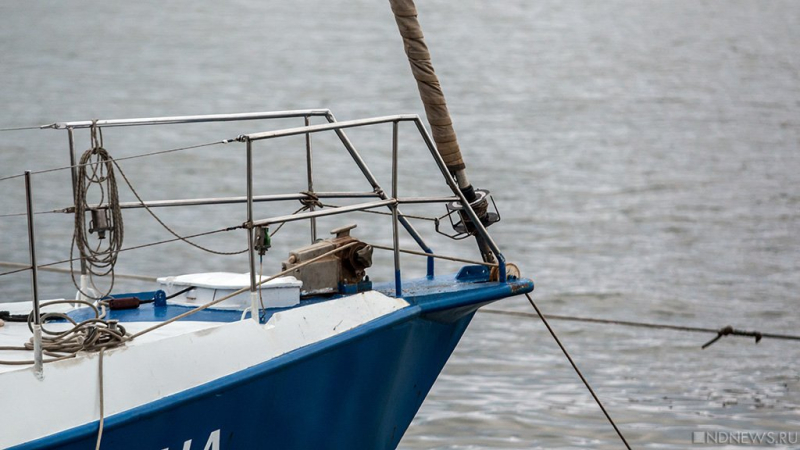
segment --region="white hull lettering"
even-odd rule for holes
[[[220,439],[220,434],[221,430],[218,429],[211,432],[205,445],[203,450],[221,450]],[[183,445],[182,450],[192,450],[192,439],[190,439],[185,441]],[[171,450],[167,447],[161,450]]]

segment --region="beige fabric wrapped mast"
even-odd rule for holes
[[[418,21],[416,8],[413,0],[389,0],[401,35],[413,75],[416,80],[420,94],[438,151],[442,156],[449,170],[453,174],[464,169],[465,167],[442,89],[432,64],[430,54],[426,45],[421,27]]]

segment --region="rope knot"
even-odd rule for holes
[[[712,339],[702,346],[701,348],[704,349],[708,347],[716,342],[724,336],[734,334],[735,331],[731,325],[720,328],[717,332],[717,336]]]
[[[299,192],[307,197],[299,199],[300,203],[304,206],[305,209],[318,208],[322,208],[323,206],[318,197],[315,193],[308,191]]]
[[[98,120],[94,119],[90,128],[92,149],[103,149],[103,139],[102,130],[97,124]]]

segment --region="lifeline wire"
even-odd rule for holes
[[[19,178],[24,176],[24,173],[20,174],[12,175],[1,178],[0,177],[0,181],[3,181],[12,179]],[[34,174],[34,172],[30,173],[33,174]]]
[[[129,279],[143,281],[154,282],[158,279],[156,277],[139,275],[125,274],[120,274],[115,272],[115,277],[121,279]],[[0,267],[15,267],[20,268],[20,271],[30,270],[31,268],[30,264],[26,264],[4,261],[0,261]],[[67,274],[71,273],[69,269],[64,269],[52,267],[47,267],[43,265],[38,265],[37,269],[41,271],[46,271],[50,272]],[[16,273],[16,271],[12,271],[11,273]]]
[[[20,213],[14,213],[4,214],[0,215],[0,218],[16,217],[27,216],[27,212],[24,212]],[[32,213],[35,215],[47,214],[60,213],[64,213],[64,211],[62,210],[47,210],[45,211],[39,211]]]
[[[536,305],[529,293],[525,293],[526,297],[562,351],[598,405],[628,450],[632,449],[617,426],[604,407],[600,400],[571,357],[549,324],[547,320]]]
[[[182,147],[175,148],[147,153],[118,158],[114,161],[121,161],[151,156],[164,154],[199,148],[216,145],[229,143],[234,140],[229,139],[211,142]],[[77,164],[75,165],[65,166],[31,172],[32,175],[41,174],[64,170],[75,168],[79,168],[82,164]],[[23,177],[25,174],[16,174],[0,178],[0,181],[3,181],[16,178]]]
[[[37,129],[42,129],[42,126],[29,126],[25,127],[16,127],[4,128],[0,128],[0,132],[12,131],[31,130]]]
[[[135,250],[178,241],[182,239],[176,238],[164,240],[121,249],[120,252]],[[223,232],[232,231],[243,227],[241,225],[185,236],[183,238],[194,238]],[[70,263],[79,260],[80,258],[71,258],[69,259],[61,260],[44,264],[41,264],[36,267],[40,269],[60,264]],[[29,270],[30,270],[30,265],[26,265],[22,268],[6,272],[0,273],[0,277]]]

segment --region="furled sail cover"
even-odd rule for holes
[[[389,0],[401,35],[403,39],[405,50],[414,76],[417,82],[421,97],[437,148],[451,173],[464,169],[465,167],[442,89],[432,64],[430,54],[425,42],[422,30],[417,18],[417,11],[413,0]]]

